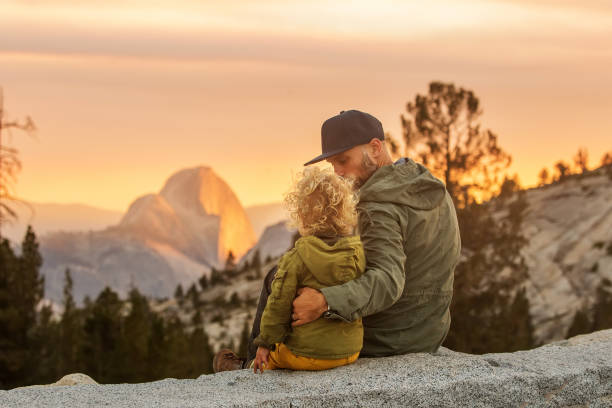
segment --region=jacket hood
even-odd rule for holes
[[[445,197],[446,191],[443,182],[435,177],[422,165],[407,158],[403,163],[387,165],[378,169],[374,173],[359,190],[359,202],[391,202],[420,210],[430,210],[437,207]]]
[[[314,236],[307,236],[301,238],[296,242],[295,247],[301,259],[309,270],[321,284],[330,286],[358,277],[355,275],[360,269],[360,258],[363,263],[363,248],[359,236],[342,237],[334,245],[329,245],[319,238]],[[351,275],[347,280],[347,274]]]

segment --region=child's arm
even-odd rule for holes
[[[268,298],[267,303],[262,316],[260,326],[260,333],[253,343],[257,346],[265,347],[270,350],[274,349],[276,343],[282,342],[288,333],[290,328],[292,309],[292,303],[296,294],[298,283],[299,266],[289,252],[281,261],[271,286],[272,291]]]
[[[261,374],[265,370],[263,369],[268,368],[268,360],[270,352],[268,349],[260,346],[257,350],[256,357],[253,364],[254,372],[255,373],[257,373],[258,368],[259,369]]]

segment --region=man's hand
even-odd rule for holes
[[[268,366],[268,359],[270,352],[268,349],[260,346],[257,350],[256,355],[253,366],[254,368],[254,373],[257,373],[258,368],[260,371],[260,373],[263,373],[265,368]]]
[[[328,305],[324,296],[320,291],[307,287],[298,289],[298,295],[293,302],[292,326],[300,326],[318,319],[326,310],[327,312]]]

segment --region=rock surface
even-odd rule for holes
[[[416,354],[374,359],[361,359],[352,365],[321,372],[268,371],[261,375],[245,370],[201,376],[193,380],[167,379],[151,383],[102,385],[77,385],[69,387],[27,387],[0,392],[0,407],[32,407],[65,406],[77,407],[100,406],[122,407],[135,406],[176,407],[182,406],[199,407],[248,407],[253,406],[292,407],[379,407],[383,406],[446,407],[462,406],[479,407],[548,407],[571,406],[612,407],[612,329],[573,338],[528,351],[477,356],[454,352],[443,348],[436,354]]]
[[[80,373],[75,373],[66,375],[56,382],[51,384],[41,385],[35,385],[23,387],[19,388],[21,389],[38,387],[61,386],[71,386],[81,384],[98,384],[97,382],[87,375]]]
[[[597,288],[603,279],[612,280],[612,183],[603,168],[583,176],[577,175],[566,181],[527,191],[528,208],[524,224],[524,233],[529,242],[523,250],[529,271],[529,278],[525,283],[536,340],[546,343],[564,338],[576,312],[582,308],[592,306]]]

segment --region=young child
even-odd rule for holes
[[[365,258],[362,245],[358,236],[353,235],[357,221],[356,198],[350,183],[336,175],[333,171],[307,167],[285,199],[293,223],[302,237],[296,241],[294,248],[283,255],[271,286],[272,290],[262,316],[259,335],[253,342],[258,346],[256,357],[251,366],[256,374],[258,370],[283,368],[297,370],[322,370],[352,363],[357,359],[363,343],[363,328],[361,319],[351,322],[321,318],[307,324],[291,328],[292,303],[300,286],[316,289],[341,284],[360,276],[365,268]]]

